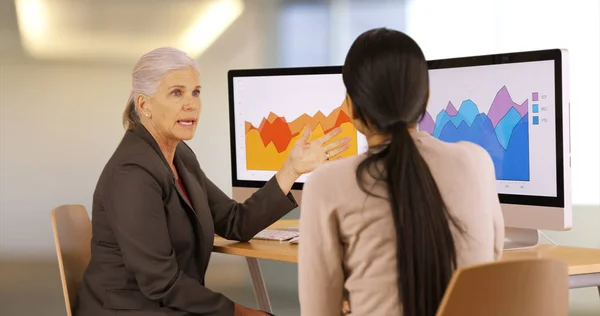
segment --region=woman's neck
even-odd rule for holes
[[[366,135],[367,143],[369,148],[373,148],[383,144],[389,142],[390,139],[390,135],[376,134],[371,134],[367,136]]]
[[[170,165],[172,165],[174,161],[174,153],[175,155],[176,144],[166,144],[159,142],[159,147],[165,158]]]
[[[174,156],[176,148],[177,143],[171,142],[159,142],[157,141],[160,149],[162,153],[167,161],[172,171],[174,176],[177,180],[179,179],[179,175],[176,168],[174,164]]]
[[[387,134],[372,133],[368,133],[366,137],[368,146],[370,148],[376,147],[386,143],[390,141],[391,135]],[[416,127],[414,126],[409,126],[408,129],[409,133],[416,131]]]
[[[174,158],[176,147],[179,141],[171,139],[165,136],[157,131],[152,124],[147,124],[149,125],[144,125],[148,131],[152,136],[158,144],[159,148],[172,170],[176,178],[178,178],[178,174],[174,165]]]

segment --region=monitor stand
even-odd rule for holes
[[[535,247],[539,244],[540,238],[540,234],[539,230],[535,229],[530,229],[509,227],[505,227],[505,236],[504,249],[505,251],[516,250],[530,249]]]

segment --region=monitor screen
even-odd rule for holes
[[[426,114],[418,128],[441,140],[447,142],[468,141],[481,145],[490,155],[495,167],[498,192],[504,194],[557,197],[556,151],[554,65],[553,60],[537,61],[478,66],[435,69],[430,70],[430,97]]]
[[[280,169],[303,129],[308,125],[312,130],[311,140],[323,136],[336,127],[342,127],[342,133],[336,138],[351,137],[350,148],[338,157],[352,156],[367,149],[366,138],[354,128],[343,104],[346,93],[339,70],[335,67],[320,69],[322,73],[335,69],[334,73],[301,74],[250,76],[238,76],[233,78],[234,108],[232,112],[234,116],[234,130],[235,140],[234,155],[237,180],[244,181],[267,181]],[[298,179],[297,183],[303,183],[308,175],[303,175]]]
[[[560,50],[503,54],[429,61],[430,71],[430,97],[426,113],[417,128],[445,142],[470,141],[483,147],[490,155],[495,167],[498,192],[503,203],[549,206],[561,206],[564,202],[563,174],[562,83]],[[350,148],[343,156],[355,155],[367,151],[366,138],[354,129],[346,112],[341,106],[345,95],[340,66],[330,67],[237,70],[229,71],[230,115],[233,186],[260,187],[276,173],[283,163],[303,127],[310,123],[315,139],[338,125],[343,129],[342,136],[350,136],[352,140]],[[307,174],[294,185],[294,189],[301,189]]]

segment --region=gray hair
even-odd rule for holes
[[[123,116],[123,124],[126,129],[130,130],[134,129],[139,120],[139,115],[136,103],[136,95],[141,94],[150,96],[155,93],[162,77],[170,71],[191,67],[199,72],[197,63],[184,52],[178,49],[171,47],[162,47],[153,50],[143,55],[134,67],[132,75],[132,89]]]

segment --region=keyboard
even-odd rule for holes
[[[295,231],[284,230],[266,229],[265,229],[254,236],[255,239],[274,240],[281,241],[289,240],[299,236],[299,232]]]

